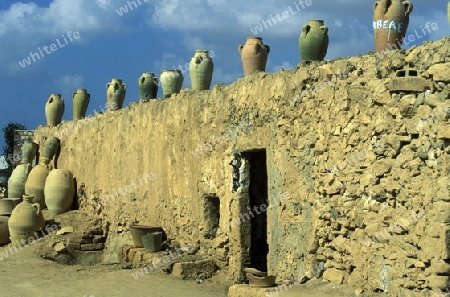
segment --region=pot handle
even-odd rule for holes
[[[373,8],[375,11],[378,5],[379,5],[379,1],[375,1],[373,7]]]
[[[106,85],[106,89],[108,89],[110,85],[110,83],[107,83]]]
[[[37,210],[36,214],[40,215],[39,214],[41,210],[41,207],[39,203],[35,203],[31,205],[37,208]]]
[[[408,1],[403,1],[403,3],[405,6],[406,7],[405,16],[408,16],[413,10],[413,6],[412,2]]]
[[[325,33],[323,34],[327,34],[328,30],[328,27],[326,26],[321,26],[320,29]]]
[[[126,87],[127,87],[125,83],[122,84],[124,91],[126,91]]]
[[[242,51],[244,46],[243,45],[239,45],[238,47],[238,51],[240,55],[242,55]]]
[[[307,24],[302,26],[302,30],[301,37],[306,37],[306,36],[310,30],[311,26],[310,28],[310,25]]]
[[[270,46],[269,45],[265,45],[267,50],[267,54],[271,53],[270,52]]]
[[[75,92],[73,92],[72,95],[72,99],[74,99],[74,98],[77,93]]]

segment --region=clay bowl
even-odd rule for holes
[[[159,232],[163,231],[162,227],[155,226],[139,225],[133,225],[131,226],[130,227],[130,232],[131,232],[134,244],[137,247],[144,247],[141,236],[146,235],[149,233]]]
[[[275,282],[276,276],[269,275],[261,277],[260,276],[256,276],[250,273],[247,273],[246,275],[249,281],[249,285],[252,287],[271,287],[275,286]]]
[[[244,268],[243,271],[245,274],[250,273],[255,276],[259,276],[262,277],[267,276],[267,273],[265,272],[260,271],[254,268]]]
[[[11,215],[12,211],[17,204],[20,203],[21,198],[3,198],[1,199],[0,200],[0,216],[3,215]]]

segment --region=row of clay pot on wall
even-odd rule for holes
[[[378,0],[374,4],[373,27],[374,31],[375,47],[377,52],[401,48],[409,23],[409,16],[413,9],[413,5],[410,1],[398,0]],[[328,29],[322,20],[310,20],[302,28],[298,43],[300,56],[302,61],[322,61],[326,56],[329,44]],[[184,77],[181,70],[163,70],[159,79],[151,72],[143,73],[138,82],[140,101],[146,102],[157,97],[158,85],[162,85],[163,97],[168,98],[173,94],[178,93],[182,88]],[[245,44],[238,47],[245,76],[255,71],[265,71],[270,47],[264,44],[261,37],[248,37]],[[192,90],[210,90],[214,66],[208,50],[197,50],[189,63],[189,72],[191,80]],[[106,91],[108,110],[114,110],[122,108],[125,98],[127,87],[121,79],[114,79],[106,85]],[[46,106],[47,126],[54,126],[60,123],[64,112],[64,101],[59,94],[52,94],[48,100]],[[89,102],[90,96],[85,89],[78,89],[73,95],[73,120],[84,119]],[[450,21],[450,2],[449,4],[449,23]]]
[[[61,169],[54,169],[50,163],[56,154],[59,147],[59,139],[52,137],[46,142],[43,150],[40,155],[39,163],[33,169],[31,165],[37,154],[38,146],[36,143],[26,140],[22,147],[22,163],[17,166],[13,171],[8,181],[8,197],[0,199],[0,216],[4,216],[0,220],[0,245],[7,244],[10,239],[13,245],[17,245],[23,240],[27,241],[32,235],[35,232],[43,230],[46,221],[41,211],[47,207],[51,217],[66,212],[72,204],[75,191],[75,185],[73,175],[69,170]],[[9,219],[4,219],[9,215]]]

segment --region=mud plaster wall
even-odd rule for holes
[[[134,223],[162,226],[169,237],[181,243],[198,244],[201,254],[215,259],[234,281],[239,281],[249,251],[241,245],[249,240],[248,224],[232,224],[246,209],[248,177],[235,166],[240,152],[265,148],[267,156],[268,196],[274,202],[267,211],[268,241],[269,245],[268,270],[281,278],[306,274],[317,275],[337,283],[348,283],[355,288],[399,294],[405,289],[421,296],[430,288],[435,291],[446,286],[450,270],[444,260],[450,259],[448,247],[449,234],[450,200],[448,193],[450,164],[450,127],[447,110],[450,106],[450,72],[449,37],[439,41],[383,55],[370,54],[301,66],[295,70],[272,73],[257,72],[228,86],[217,84],[211,91],[195,92],[187,89],[167,100],[153,100],[149,103],[132,102],[124,109],[95,116],[81,123],[66,122],[51,129],[40,125],[36,133],[40,146],[48,136],[57,135],[61,140],[61,150],[56,167],[71,170],[76,178],[80,208],[109,224],[110,229],[105,256],[105,262],[117,262],[117,252],[121,245],[133,243],[127,227]],[[408,66],[417,68],[425,78],[434,79],[434,93],[391,94],[386,87],[396,71]],[[204,212],[212,196],[220,200],[220,217],[218,230],[211,230],[213,223]],[[145,179],[140,185],[139,178],[152,173],[155,180]],[[289,199],[275,200],[280,193],[288,193]],[[195,156],[195,149],[204,150]]]

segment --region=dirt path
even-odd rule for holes
[[[204,280],[201,285],[192,280],[184,281],[166,275],[155,273],[146,274],[136,280],[132,275],[140,269],[122,269],[119,265],[73,266],[65,266],[37,257],[32,247],[27,247],[22,250],[0,261],[0,297],[7,297],[142,297],[223,297],[228,296],[228,288],[219,284],[214,280]],[[291,289],[281,292],[275,296],[288,297],[342,297],[355,296],[354,291],[344,286],[336,286],[325,281],[317,280],[300,285],[296,285]],[[0,247],[0,254],[9,248],[7,247]],[[254,295],[245,293],[241,296],[252,296]]]

